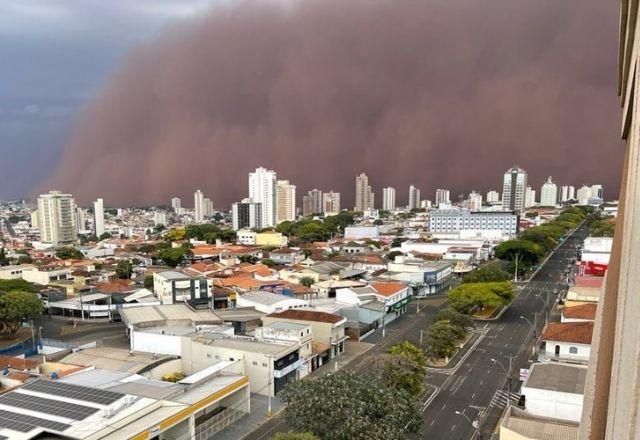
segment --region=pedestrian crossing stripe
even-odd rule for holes
[[[520,398],[519,394],[513,392],[509,393],[503,390],[498,390],[494,395],[489,406],[494,406],[500,408],[504,408],[510,403],[517,404]]]

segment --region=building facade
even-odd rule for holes
[[[481,194],[475,191],[473,191],[469,194],[468,203],[470,212],[471,211],[477,211],[481,210],[483,202],[483,199]]]
[[[276,183],[276,223],[279,224],[285,221],[295,221],[296,217],[296,186],[292,184],[287,180],[278,180]]]
[[[558,190],[557,185],[553,182],[550,176],[547,181],[542,185],[540,193],[540,202],[541,206],[546,206],[553,207],[557,205],[558,194]]]
[[[446,189],[437,189],[436,191],[435,202],[436,206],[440,206],[442,204],[449,204],[451,203],[450,196],[450,191]]]
[[[362,173],[356,177],[355,192],[355,201],[356,199],[355,208],[356,211],[366,211],[374,209],[374,197],[371,186],[369,185],[368,176],[364,173]]]
[[[197,190],[194,194],[194,219],[196,223],[202,223],[204,220],[204,195],[201,190]]]
[[[409,210],[417,209],[421,207],[421,205],[420,190],[412,184],[409,188],[409,193],[408,206]]]
[[[464,230],[499,230],[508,235],[516,235],[518,228],[518,215],[511,212],[499,211],[485,211],[475,212],[467,210],[435,210],[430,213],[429,226],[431,232],[458,232]]]
[[[525,199],[527,184],[527,172],[519,167],[512,167],[504,173],[503,180],[503,190],[502,201],[503,209],[507,211],[514,211],[521,212],[525,207]]]
[[[270,170],[260,167],[253,172],[249,174],[248,185],[249,183],[249,198],[255,203],[261,203],[261,226],[263,228],[276,226],[276,184],[277,180],[275,171]]]
[[[98,198],[93,204],[94,210],[94,232],[97,237],[99,237],[103,235],[105,231],[104,212],[104,203],[102,198]]]
[[[74,198],[69,194],[64,194],[59,191],[51,191],[47,194],[40,195],[38,199],[38,225],[40,232],[42,242],[55,246],[73,244],[77,241],[78,235],[77,218],[76,211],[77,207]]]
[[[391,187],[387,187],[383,189],[383,193],[382,209],[384,210],[391,211],[395,210],[396,204],[396,192],[395,188]]]
[[[303,216],[306,217],[312,216],[315,214],[319,214],[323,212],[323,193],[321,190],[315,189],[309,191],[303,198]]]
[[[323,212],[325,216],[339,213],[341,209],[340,202],[340,193],[331,191],[323,194],[322,208],[322,212]]]
[[[232,226],[234,230],[245,229],[260,229],[263,227],[262,220],[263,219],[262,212],[262,205],[253,201],[250,199],[245,199],[241,202],[235,203],[232,206]]]

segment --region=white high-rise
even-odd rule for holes
[[[38,226],[40,230],[41,237],[41,241],[55,246],[73,244],[77,241],[77,207],[73,197],[69,194],[64,194],[59,191],[51,191],[47,194],[40,195],[38,199]]]
[[[524,207],[527,208],[534,206],[536,203],[536,190],[531,189],[531,186],[527,186],[525,190]]]
[[[276,223],[279,224],[285,221],[295,221],[296,217],[296,186],[292,184],[287,180],[278,180],[276,183]]]
[[[261,203],[255,203],[249,197],[240,202],[232,204],[232,226],[234,230],[249,228],[250,229],[261,229],[263,226],[261,222],[262,220]]]
[[[204,202],[204,195],[201,190],[197,190],[194,194],[194,219],[196,223],[200,223],[204,222],[204,214],[205,216],[204,209],[205,209]]]
[[[450,191],[447,189],[438,189],[436,190],[435,203],[438,208],[441,204],[443,204],[447,205],[451,203],[450,198]]]
[[[260,166],[253,172],[249,174],[248,185],[249,183],[249,198],[255,203],[261,203],[261,226],[263,228],[276,226],[276,184],[277,180],[275,171],[269,170]]]
[[[416,209],[420,208],[421,204],[420,191],[418,188],[413,185],[412,184],[409,188],[409,195],[408,206],[409,210]]]
[[[500,202],[500,194],[496,191],[492,190],[488,192],[487,191],[486,199],[487,203],[491,204],[495,204],[499,202]]]
[[[355,209],[357,211],[366,211],[374,209],[374,194],[370,185],[369,186],[368,176],[364,173],[362,173],[356,177],[356,189],[355,194],[356,198]]]
[[[331,191],[323,193],[322,208],[325,216],[340,213],[340,193]]]
[[[395,188],[391,187],[383,188],[383,196],[382,209],[388,211],[394,211],[396,206],[396,192]]]
[[[204,198],[203,203],[203,213],[205,217],[211,216],[214,212],[214,208],[212,200],[208,198]]]
[[[523,210],[525,206],[525,200],[527,184],[527,172],[519,167],[512,167],[504,173],[502,201],[503,209],[506,210],[519,212]]]
[[[542,185],[540,195],[540,202],[541,206],[556,206],[557,204],[558,189],[556,184],[553,182],[550,176],[547,181]]]
[[[94,210],[94,232],[97,237],[99,237],[103,235],[105,231],[104,212],[104,203],[102,198],[98,198],[93,204]]]
[[[175,197],[171,199],[171,205],[176,214],[179,214],[181,210],[181,199],[177,197]]]
[[[154,214],[154,225],[157,226],[166,226],[167,222],[166,217],[166,213],[163,211],[155,211]]]
[[[323,212],[323,192],[315,188],[303,196],[303,216],[306,217],[311,216],[315,214],[319,214]]]
[[[560,189],[560,202],[565,202],[570,199],[569,198],[568,196],[569,190],[569,186],[565,185],[562,185]]]
[[[469,210],[472,211],[479,211],[482,209],[483,199],[482,195],[476,191],[472,191],[469,195],[468,202],[469,200]]]

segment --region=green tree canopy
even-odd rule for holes
[[[321,440],[316,436],[307,432],[298,432],[291,431],[284,433],[278,433],[271,437],[271,440]]]
[[[113,237],[112,236],[109,232],[104,232],[98,237],[100,241],[101,240],[106,240]]]
[[[512,300],[514,295],[513,288],[510,282],[492,282],[490,283],[470,283],[462,284],[451,291],[448,296],[451,307],[462,313],[468,313],[477,308],[481,309],[489,307],[496,308],[507,304]]]
[[[299,283],[304,286],[309,288],[310,287],[315,283],[315,279],[309,276],[304,276],[300,279]]]
[[[166,240],[170,242],[183,240],[186,236],[186,232],[184,228],[178,228],[174,229],[171,229],[166,232],[164,236]]]
[[[439,321],[447,321],[453,325],[464,329],[474,327],[474,321],[472,317],[466,314],[458,312],[458,311],[450,307],[448,307],[439,311],[435,318],[436,322]]]
[[[261,260],[261,263],[268,267],[272,267],[276,266],[276,262],[272,259],[268,258],[265,258]]]
[[[448,358],[454,355],[457,350],[457,344],[460,338],[460,329],[449,322],[445,321],[438,321],[430,326],[427,330],[424,341],[426,351],[429,356],[436,358]]]
[[[248,254],[243,254],[238,257],[239,262],[242,263],[256,264],[259,260],[258,257]]]
[[[41,301],[35,293],[31,292],[14,290],[10,292],[0,294],[0,320],[11,334],[15,334],[20,327],[22,322],[28,320],[35,318],[42,314],[43,306]]]
[[[115,269],[116,275],[119,279],[130,279],[133,272],[133,266],[131,260],[120,260],[117,264]]]
[[[0,292],[4,292],[6,293],[12,291],[24,291],[33,293],[37,292],[36,288],[30,283],[23,279],[7,279],[9,280],[0,279]]]
[[[378,366],[377,370],[380,371],[382,380],[392,389],[404,390],[414,396],[419,396],[424,388],[424,382],[427,371],[427,362],[426,357],[421,348],[417,347],[406,340],[405,342],[390,347],[385,355],[379,356],[377,360]]]
[[[174,268],[180,264],[181,264],[185,256],[193,254],[190,249],[183,246],[173,248],[164,248],[157,252],[157,257],[163,260],[166,265]]]
[[[514,261],[517,257],[520,264],[528,266],[538,263],[544,254],[543,248],[539,245],[527,240],[517,239],[513,239],[504,242],[495,247],[494,254],[498,259]]]
[[[613,237],[615,228],[615,222],[610,220],[596,220],[589,225],[589,230],[591,235],[595,237]]]
[[[405,391],[392,389],[384,385],[380,379],[359,373],[341,371],[328,374],[314,380],[303,380],[289,383],[282,392],[281,397],[287,404],[284,413],[287,424],[297,431],[309,432],[323,439],[342,440],[360,440],[381,439],[398,440],[407,438],[407,434],[417,432],[423,419],[419,401]]]
[[[483,265],[463,276],[462,283],[491,282],[498,282],[510,280],[511,276],[509,273],[503,270],[499,262],[495,261]]]
[[[153,275],[149,275],[145,276],[143,284],[146,289],[152,290],[154,286],[154,280]]]
[[[84,259],[84,255],[77,249],[73,247],[62,247],[57,249],[55,254],[57,258],[64,260],[71,259],[75,259],[80,260]]]

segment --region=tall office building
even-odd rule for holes
[[[166,213],[163,211],[155,211],[154,214],[154,225],[157,226],[166,226],[167,222],[166,217]]]
[[[626,142],[618,209],[611,255],[598,305],[592,340],[590,359],[585,385],[579,436],[579,440],[637,440],[640,432],[640,380],[640,363],[638,355],[640,351],[640,294],[640,215],[640,205],[637,201],[640,196],[640,128],[637,104],[640,78],[636,72],[638,48],[640,40],[640,31],[637,25],[640,21],[639,10],[635,2],[622,0],[620,7],[620,34],[619,93],[621,97],[622,118],[622,137]]]
[[[276,183],[276,223],[279,224],[285,221],[295,221],[296,217],[296,186],[292,184],[287,180],[278,180]]]
[[[395,188],[391,187],[387,187],[383,189],[383,193],[382,209],[387,211],[391,211],[395,210],[396,204],[396,192]]]
[[[179,214],[181,210],[181,199],[177,197],[175,197],[171,199],[171,206],[176,213]]]
[[[340,212],[340,193],[331,191],[323,193],[322,209],[323,208],[322,212],[326,215],[336,214]]]
[[[557,204],[558,189],[556,184],[552,181],[552,177],[549,177],[547,181],[542,185],[540,195],[540,202],[541,206],[556,206]]]
[[[204,222],[204,195],[201,190],[197,190],[194,194],[194,219],[196,223],[200,223]]]
[[[487,192],[486,199],[487,203],[492,204],[496,204],[500,202],[500,194],[496,191],[492,190]]]
[[[214,214],[214,208],[212,200],[208,198],[204,198],[203,203],[203,213],[205,217],[208,217]]]
[[[576,192],[575,187],[570,185],[568,188],[568,199],[573,200],[576,198]]]
[[[263,228],[276,226],[276,184],[277,180],[275,171],[269,170],[260,166],[253,172],[249,174],[248,184],[249,186],[249,198],[255,203],[261,203],[261,222]]]
[[[76,210],[76,220],[78,231],[84,231],[86,230],[87,218],[87,211],[84,209],[80,207],[79,206]],[[36,215],[36,220],[37,218],[37,211],[35,211]],[[33,220],[33,216],[32,214],[32,218]]]
[[[524,170],[516,166],[511,168],[504,173],[503,184],[502,204],[504,210],[521,212],[524,209],[527,184],[527,172]]]
[[[469,210],[472,211],[479,211],[482,209],[483,199],[482,195],[476,191],[472,191],[469,195],[468,202],[469,200]]]
[[[104,203],[102,198],[98,198],[93,204],[94,210],[94,232],[97,237],[99,237],[103,235],[105,231],[104,212]]]
[[[567,185],[562,185],[560,189],[560,195],[559,200],[560,198],[560,202],[565,202],[570,199],[569,198],[568,194],[569,192],[569,186]]]
[[[234,230],[249,228],[250,229],[260,229],[263,227],[262,222],[262,205],[253,201],[249,198],[245,198],[240,202],[232,204],[232,226]]]
[[[527,208],[534,206],[536,203],[536,192],[531,186],[527,186],[525,190],[524,207]]]
[[[69,194],[64,194],[59,191],[51,191],[47,194],[40,195],[38,199],[38,224],[41,237],[41,241],[55,246],[73,244],[77,241],[78,230],[77,226],[77,207],[73,197]]]
[[[438,207],[442,204],[443,204],[447,205],[451,203],[450,198],[450,191],[447,189],[437,189],[436,191],[435,202],[437,207]]]
[[[313,189],[303,196],[303,216],[306,217],[312,216],[315,214],[319,214],[323,212],[323,192],[317,189]]]
[[[421,204],[420,191],[418,188],[413,185],[412,184],[409,188],[409,193],[408,206],[409,210],[416,209],[420,208]]]
[[[365,211],[370,210],[374,208],[374,195],[371,186],[369,185],[368,176],[364,173],[362,173],[356,177],[356,187],[355,194],[356,198],[355,209],[357,211]]]

